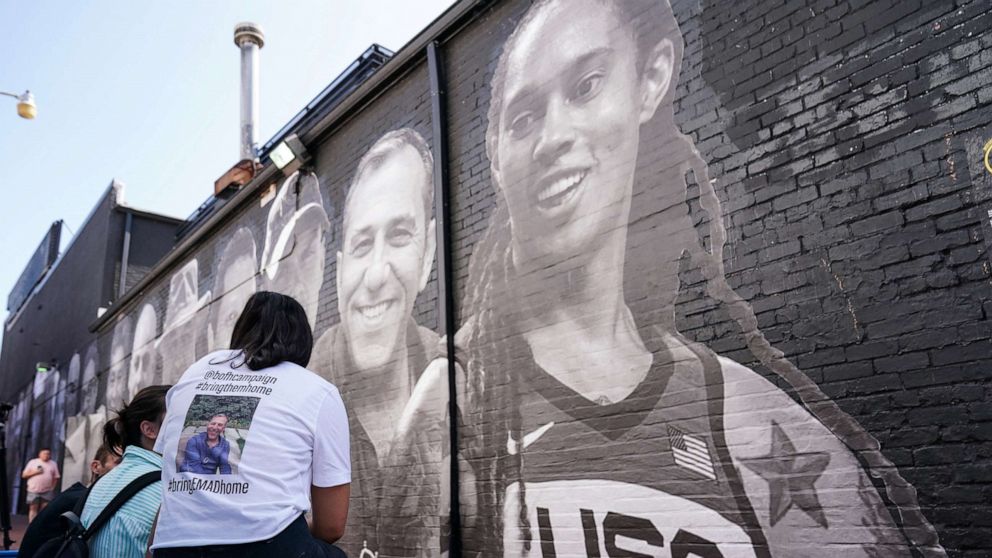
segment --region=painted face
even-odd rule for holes
[[[429,220],[425,214],[421,188],[430,187],[428,176],[420,156],[413,147],[405,146],[387,154],[379,166],[368,169],[354,185],[346,211],[342,249],[337,256],[337,284],[339,311],[353,360],[360,369],[380,367],[391,361],[402,343],[406,342],[405,331],[417,295],[426,284],[433,258],[428,245],[433,246],[428,239]]]
[[[115,328],[111,351],[111,360],[109,369],[106,402],[113,408],[124,404],[127,399],[127,389],[129,364],[127,357],[130,341],[129,337],[131,324],[130,319],[124,319]]]
[[[96,347],[93,344],[87,352],[87,356],[86,363],[83,369],[82,378],[82,400],[83,412],[87,413],[91,413],[95,411],[97,407],[99,379],[96,376],[98,355]]]
[[[311,328],[315,327],[317,315],[320,288],[323,282],[324,260],[323,224],[326,219],[322,209],[310,205],[298,218],[294,226],[292,246],[288,247],[289,253],[285,254],[279,262],[276,274],[271,283],[270,290],[293,297],[302,305],[310,322]]]
[[[223,416],[216,416],[211,418],[211,419],[207,426],[207,431],[208,439],[215,440],[224,433],[228,419]]]
[[[147,303],[141,311],[135,327],[134,339],[130,364],[130,373],[128,379],[128,399],[132,398],[141,388],[152,384],[155,372],[155,338],[157,317],[154,308]]]
[[[211,349],[227,348],[236,322],[251,295],[255,292],[254,271],[254,257],[247,254],[232,261],[223,272],[221,278],[221,284],[225,290],[217,304],[212,325],[213,338]]]
[[[508,54],[496,149],[498,181],[508,204],[518,263],[548,256],[557,261],[589,252],[607,233],[626,226],[638,146],[641,111],[635,43],[616,17],[597,0],[573,0],[548,4],[522,29]]]

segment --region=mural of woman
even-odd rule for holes
[[[457,337],[469,378],[465,445],[478,477],[479,517],[468,519],[482,538],[482,554],[514,556],[910,556],[912,548],[927,556],[943,556],[934,530],[920,513],[914,491],[879,450],[877,442],[821,392],[818,387],[763,338],[750,306],[727,285],[721,256],[725,237],[719,203],[705,165],[692,142],[675,125],[673,104],[683,47],[682,35],[667,0],[547,0],[534,2],[506,42],[493,75],[486,143],[497,199],[486,234],[473,251],[466,305],[469,318]],[[761,364],[787,381],[804,403],[803,407],[757,373],[683,337],[675,326],[674,303],[679,290],[678,264],[686,253],[704,276],[710,296],[725,305]],[[700,190],[699,204],[709,216],[709,252],[701,242],[687,203],[690,171]],[[867,473],[880,479],[899,524],[894,520]]]

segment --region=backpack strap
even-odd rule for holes
[[[98,477],[97,480],[87,487],[83,495],[77,500],[76,504],[71,511],[75,513],[77,516],[81,517],[86,502],[88,498],[96,484],[102,477]]]
[[[107,505],[93,522],[85,531],[82,535],[83,540],[87,540],[97,533],[103,526],[125,503],[142,490],[157,481],[161,480],[161,470],[147,473],[133,480],[120,491]]]

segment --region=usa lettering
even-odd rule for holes
[[[657,556],[670,556],[674,558],[725,558],[716,543],[680,528],[667,544],[664,536],[649,519],[611,511],[606,513],[601,522],[597,521],[595,513],[591,509],[580,508],[579,513],[587,558],[653,558]],[[540,550],[542,558],[557,558],[555,531],[548,508],[536,507]]]

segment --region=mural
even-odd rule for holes
[[[404,128],[382,135],[361,158],[349,186],[343,209],[341,242],[336,257],[335,283],[340,321],[317,340],[311,366],[346,392],[351,427],[353,475],[351,509],[342,548],[351,556],[365,550],[384,556],[439,555],[439,535],[442,423],[412,425],[419,398],[413,397],[419,380],[438,353],[438,334],[417,324],[413,316],[414,301],[428,283],[435,255],[435,223],[433,217],[433,158],[426,142],[414,129]]]
[[[878,444],[762,336],[750,305],[727,285],[722,262],[725,237],[720,206],[707,166],[690,139],[675,126],[673,102],[684,42],[668,1],[547,0],[533,4],[504,45],[492,79],[486,146],[497,200],[485,235],[473,252],[466,305],[470,319],[460,336],[468,367],[469,399],[479,405],[467,444],[483,446],[474,460],[478,472],[496,480],[479,487],[480,517],[473,519],[492,554],[514,556],[864,556],[944,555],[932,528],[921,515],[913,492],[878,450]],[[709,295],[722,303],[741,328],[755,357],[799,394],[804,406],[754,371],[684,337],[675,326],[674,303],[679,290],[679,266],[686,256],[705,278]],[[892,517],[869,475],[881,477],[902,524]],[[689,203],[696,202],[708,216],[709,230],[697,231]]]
[[[66,416],[70,416],[74,415],[78,412],[81,376],[81,361],[79,353],[74,353],[71,358],[66,373],[66,390],[64,393],[64,411]]]
[[[196,348],[198,339],[204,330],[206,315],[200,312],[210,299],[210,291],[200,296],[198,287],[199,275],[198,259],[191,259],[171,277],[163,333],[155,341],[161,368],[161,383],[170,385],[176,382],[189,365],[197,360]]]
[[[114,325],[111,347],[109,368],[107,374],[107,386],[104,400],[111,410],[122,408],[130,399],[128,395],[128,376],[130,369],[130,356],[132,349],[132,336],[134,332],[130,318],[126,316]]]
[[[738,284],[734,256],[747,241],[766,249],[763,225],[736,208],[745,178],[728,170],[726,160],[764,157],[766,124],[751,130],[752,101],[735,100],[737,84],[718,69],[722,19],[699,23],[698,11],[728,11],[715,1],[680,9],[681,27],[668,0],[525,0],[489,4],[445,46],[448,102],[455,313],[458,447],[449,440],[447,340],[438,333],[434,156],[427,65],[417,62],[309,149],[309,165],[268,185],[105,327],[101,338],[77,348],[64,376],[39,379],[25,391],[11,419],[11,439],[31,432],[65,446],[64,483],[88,478],[87,460],[99,446],[107,411],[148,385],[173,383],[193,361],[226,346],[245,301],[257,290],[281,291],[302,302],[316,339],[309,368],[338,386],[349,411],[354,477],[349,522],[340,547],[359,558],[444,556],[452,520],[460,520],[464,554],[484,556],[762,557],[946,556],[933,525],[939,504],[918,501],[915,488],[881,452],[879,442],[830,398],[840,396],[783,334],[806,308],[790,298],[769,327],[754,310],[777,296]],[[236,476],[254,410],[252,397],[203,397],[186,415],[175,465],[190,474]],[[459,510],[449,509],[451,459],[458,463]],[[819,329],[808,349],[847,350]],[[916,460],[911,433],[890,454]],[[796,103],[786,75],[771,94]],[[699,111],[714,119],[712,135],[700,138]],[[858,393],[848,403],[853,412],[878,402]],[[966,245],[974,231],[960,224],[955,245]],[[786,153],[788,161],[810,154],[805,143]],[[852,124],[846,134],[866,134],[868,120]],[[872,424],[858,416],[881,439],[897,436]],[[882,350],[886,357],[903,352],[902,340]],[[936,225],[926,221],[919,228],[927,243]],[[793,218],[767,203],[772,218]],[[961,446],[983,434],[959,433]],[[851,98],[868,104],[870,95],[858,90]],[[824,181],[857,182],[854,178],[831,176]],[[939,172],[929,158],[923,172]]]
[[[100,384],[97,372],[99,365],[99,353],[96,340],[89,347],[86,352],[85,363],[82,370],[80,389],[80,405],[79,412],[86,414],[94,412],[98,408],[99,390]]]
[[[225,246],[218,260],[216,281],[214,290],[218,298],[213,301],[210,307],[207,330],[208,352],[228,347],[235,323],[249,297],[256,291],[256,276],[258,271],[256,243],[250,230],[246,228],[239,228]]]
[[[297,172],[286,179],[278,190],[268,214],[266,225],[266,237],[262,255],[263,289],[291,295],[301,303],[311,321],[311,328],[315,328],[318,312],[319,292],[322,283],[325,257],[324,236],[330,227],[316,175],[311,172]]]
[[[147,303],[142,306],[138,316],[133,337],[133,343],[130,360],[129,373],[127,384],[128,388],[128,401],[142,388],[160,383],[159,362],[157,348],[155,342],[157,327],[157,315],[153,306]]]
[[[65,454],[62,470],[62,485],[66,487],[78,482],[88,484],[91,475],[89,463],[103,442],[103,428],[107,419],[107,413],[105,407],[101,406],[95,413],[69,417],[66,422]]]

